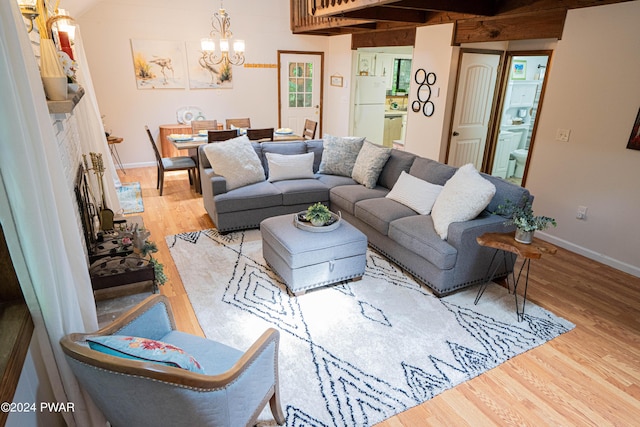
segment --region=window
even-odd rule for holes
[[[394,59],[393,78],[393,82],[392,89],[394,94],[401,93],[408,93],[411,79],[411,59],[405,59],[397,58]]]
[[[289,72],[288,76],[289,80],[289,88],[288,95],[290,108],[301,107],[312,107],[313,75],[313,63],[303,63],[293,62],[288,65]]]

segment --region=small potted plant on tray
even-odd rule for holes
[[[310,206],[307,210],[304,218],[311,222],[312,225],[317,226],[322,226],[326,224],[331,218],[331,213],[329,209],[324,205],[319,202]]]
[[[496,213],[509,216],[511,218],[505,222],[505,225],[510,225],[512,224],[516,226],[515,241],[526,244],[532,243],[533,235],[536,230],[544,230],[553,224],[554,228],[557,224],[555,219],[547,216],[534,216],[531,202],[526,194],[519,205],[516,205],[508,199],[504,205],[499,205]]]

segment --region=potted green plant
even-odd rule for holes
[[[312,225],[317,226],[322,226],[331,219],[331,213],[329,209],[324,205],[319,202],[308,207],[304,218],[311,222]]]
[[[509,217],[505,225],[516,225],[515,240],[520,243],[529,244],[532,242],[534,232],[537,230],[546,230],[550,225],[557,226],[556,219],[545,216],[538,216],[534,215],[530,199],[525,195],[522,199],[520,204],[517,205],[507,199],[504,205],[499,205],[496,212],[501,215]]]

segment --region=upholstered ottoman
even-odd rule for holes
[[[366,262],[367,239],[364,234],[342,219],[336,230],[325,232],[312,232],[297,228],[294,223],[294,214],[288,214],[263,220],[260,225],[262,238],[263,258],[283,280],[292,293],[299,294],[307,290],[362,276],[365,272]]]

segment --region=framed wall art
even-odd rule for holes
[[[337,75],[332,75],[330,78],[330,82],[331,86],[339,87],[343,87],[343,76],[339,75],[335,74]]]
[[[179,41],[132,40],[131,43],[136,84],[138,89],[184,89],[186,86],[186,76],[184,62],[184,43]]]
[[[200,42],[187,42],[186,44],[188,75],[189,73],[189,87],[192,89],[229,89],[233,87],[232,80],[233,80],[232,67],[228,64],[219,64],[211,66],[203,60],[203,52],[201,49]]]
[[[629,149],[640,150],[640,108],[635,120],[628,143],[627,148]]]
[[[526,78],[526,68],[527,62],[523,60],[513,60],[512,63],[512,69],[511,78],[515,80],[525,80]]]

